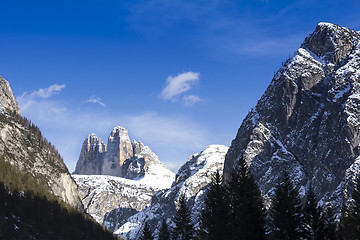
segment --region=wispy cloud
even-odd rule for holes
[[[34,91],[30,94],[31,98],[41,98],[46,99],[54,95],[58,94],[65,88],[65,84],[60,84],[62,85],[56,84],[54,84],[49,87],[44,89],[40,88],[39,90],[35,91]]]
[[[198,103],[204,101],[202,98],[196,95],[184,95],[183,97],[184,105],[189,107],[193,106],[193,105]]]
[[[200,73],[190,72],[186,72],[179,74],[175,77],[171,76],[168,76],[166,83],[166,85],[163,89],[159,97],[165,101],[172,100],[176,100],[177,96],[184,93],[188,91],[195,85],[199,83],[199,77]]]
[[[28,108],[39,100],[44,100],[49,98],[60,93],[65,87],[65,84],[54,84],[46,88],[41,88],[32,92],[29,95],[26,91],[18,97],[17,96],[17,100],[19,104],[22,111],[26,110]],[[58,111],[58,108],[53,110]]]
[[[93,95],[85,102],[91,103],[98,104],[103,107],[106,107],[106,105],[102,100],[101,98],[97,97],[94,95]]]

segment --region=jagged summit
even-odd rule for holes
[[[321,22],[317,26],[314,32],[308,37],[305,40],[301,47],[309,50],[321,58],[328,62],[335,64],[339,63],[342,60],[353,50],[354,42],[359,42],[360,36],[358,32],[330,23]]]
[[[157,155],[152,152],[150,148],[142,143],[135,140],[131,141],[126,128],[119,126],[114,127],[109,136],[107,145],[94,134],[89,135],[84,141],[74,174],[82,174],[89,175],[93,174],[100,175],[108,175],[122,177],[130,179],[135,179],[144,176],[144,174],[157,174],[152,171],[154,167],[151,165],[156,165],[155,169],[163,168],[169,171],[167,175],[171,175],[171,171],[165,168],[165,167],[160,161]]]
[[[251,170],[265,197],[272,196],[274,187],[285,170],[290,172],[291,177],[300,189],[300,193],[304,195],[311,181],[318,195],[323,197],[322,202],[332,202],[336,207],[340,206],[347,186],[356,169],[360,153],[360,36],[356,31],[333,24],[327,23],[320,23],[312,34],[308,36],[292,58],[288,60],[275,76],[256,106],[246,117],[240,127],[237,134],[230,147],[225,160],[224,175],[225,179],[229,180],[230,174],[242,154],[251,166]]]
[[[113,230],[129,217],[142,210],[151,204],[152,197],[157,191],[169,188],[174,180],[175,174],[165,167],[156,154],[152,152],[150,148],[139,141],[131,140],[128,134],[128,130],[123,127],[118,126],[113,128],[109,136],[107,145],[99,138],[94,134],[90,134],[84,141],[76,168],[74,178],[78,185],[80,194],[86,211],[97,221],[105,226],[109,229]]]

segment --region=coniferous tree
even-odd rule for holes
[[[163,219],[161,225],[159,232],[158,237],[159,240],[169,240],[170,238],[170,234],[168,226],[165,219]]]
[[[324,211],[323,213],[324,225],[324,240],[335,240],[342,239],[337,235],[339,235],[339,231],[338,228],[337,223],[335,220],[335,214],[332,206],[327,206]]]
[[[201,214],[200,221],[200,230],[199,235],[200,239],[209,240],[220,240],[225,238],[226,225],[228,221],[228,215],[227,196],[225,188],[222,184],[222,179],[218,170],[213,177],[212,180],[208,186],[204,203],[204,208]]]
[[[175,227],[173,229],[172,233],[173,239],[180,240],[188,240],[195,239],[195,233],[191,218],[190,213],[186,205],[185,195],[181,195],[179,198],[178,207],[175,215],[174,218]]]
[[[304,239],[315,240],[323,240],[325,237],[324,227],[325,224],[322,211],[322,208],[318,206],[318,201],[311,184],[310,187],[306,197],[306,199],[303,211],[304,218],[303,219],[303,234]]]
[[[142,234],[139,239],[142,240],[153,240],[153,238],[152,234],[148,225],[148,222],[145,222],[144,229],[143,227]]]
[[[275,190],[275,196],[273,200],[272,207],[270,211],[271,217],[271,221],[272,233],[271,237],[274,239],[293,240],[301,239],[302,235],[302,209],[301,202],[299,197],[298,192],[293,185],[287,173],[284,173],[284,177],[281,183],[279,182]]]
[[[351,193],[351,198],[344,206],[342,210],[341,228],[342,234],[346,240],[349,239],[353,239],[355,240],[360,239],[360,174],[358,174],[355,179],[353,189]]]
[[[227,227],[227,239],[231,239],[258,240],[265,239],[265,212],[263,204],[263,200],[259,189],[255,182],[245,161],[242,157],[239,162],[238,172],[233,171],[231,180],[228,186],[230,208],[229,219]]]

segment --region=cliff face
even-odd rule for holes
[[[145,209],[139,212],[125,220],[116,224],[115,233],[126,239],[137,239],[141,230],[143,229],[143,223],[148,222],[151,230],[154,234],[156,239],[162,220],[165,219],[169,225],[173,226],[173,216],[174,216],[180,195],[184,195],[187,201],[187,205],[190,210],[192,219],[195,227],[198,227],[198,219],[203,206],[204,190],[211,181],[213,175],[218,171],[222,172],[225,155],[228,149],[228,147],[220,145],[210,145],[200,153],[195,154],[189,157],[188,161],[180,168],[170,189],[159,191],[152,197],[151,205]]]
[[[42,135],[39,129],[29,121],[21,116],[18,105],[7,81],[0,77],[0,155],[8,162],[17,168],[28,173],[36,178],[39,182],[45,186],[54,194],[64,201],[77,208],[82,210],[82,204],[78,195],[77,187],[62,159],[60,155],[57,151]]]
[[[300,194],[304,195],[311,181],[319,197],[323,197],[323,202],[331,202],[339,208],[349,183],[356,171],[359,160],[360,126],[360,34],[354,31],[331,23],[320,23],[312,34],[307,37],[294,56],[286,62],[282,68],[277,72],[269,86],[254,109],[246,116],[237,133],[226,156],[224,171],[224,178],[228,182],[231,172],[235,169],[239,158],[242,154],[250,166],[253,174],[265,197],[270,197],[276,184],[284,171],[288,172],[300,190]]]
[[[127,218],[148,207],[151,203],[152,196],[158,191],[170,188],[175,176],[175,174],[165,167],[156,154],[152,152],[150,148],[142,143],[135,140],[130,140],[128,132],[125,128],[119,126],[114,128],[110,134],[107,146],[94,134],[89,135],[84,141],[75,172],[73,176],[78,185],[81,198],[86,211],[98,222],[102,224],[111,230],[114,230],[123,224]]]
[[[147,170],[151,165],[160,165],[164,167],[157,155],[152,152],[150,148],[142,143],[135,140],[130,140],[127,129],[117,126],[112,131],[108,139],[108,144],[106,145],[94,134],[89,135],[84,141],[74,174],[91,175],[93,174],[98,175],[108,175],[121,177],[131,179],[135,179],[143,176]]]
[[[94,134],[92,134],[87,137],[83,143],[81,151],[78,162],[77,163],[75,172],[91,174],[99,174],[101,171],[103,157],[107,149],[107,147],[103,141]]]

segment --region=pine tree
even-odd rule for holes
[[[302,232],[302,208],[300,199],[297,191],[293,185],[287,173],[284,173],[284,177],[281,183],[277,184],[275,191],[275,195],[270,213],[271,215],[272,237],[273,239],[292,240],[296,240],[301,238]]]
[[[168,226],[165,219],[163,219],[161,225],[159,232],[158,239],[159,240],[169,240],[170,238],[170,234]]]
[[[327,206],[324,211],[323,213],[324,225],[324,240],[335,240],[342,239],[337,235],[339,235],[339,231],[338,228],[337,223],[335,220],[335,214],[332,206]]]
[[[174,220],[175,226],[172,233],[173,239],[182,240],[186,240],[195,239],[194,236],[194,228],[192,224],[190,213],[186,205],[185,195],[181,195],[179,198],[178,208],[174,217]]]
[[[217,240],[224,239],[225,233],[225,227],[228,221],[228,204],[226,191],[222,183],[222,179],[218,170],[213,177],[211,182],[208,186],[204,203],[205,206],[201,214],[200,221],[200,227],[199,238],[206,240]]]
[[[312,185],[310,185],[310,187],[306,197],[306,199],[303,211],[304,216],[303,221],[304,219],[304,224],[303,228],[304,234],[304,239],[315,240],[322,240],[325,238],[324,225],[325,224],[321,207],[318,206],[318,203],[317,198],[312,187]]]
[[[354,184],[354,186],[351,194],[351,198],[344,206],[342,210],[342,216],[341,223],[342,233],[344,237],[344,239],[353,239],[355,240],[360,239],[360,174],[358,174],[355,179]]]
[[[144,227],[142,231],[142,235],[140,236],[139,240],[153,240],[153,238],[152,234],[148,225],[148,221],[147,223],[146,221]]]
[[[265,212],[263,204],[263,200],[259,189],[255,182],[245,161],[242,157],[239,162],[238,170],[237,174],[234,170],[232,177],[228,187],[230,207],[229,219],[227,227],[227,239],[231,239],[258,240],[265,239]]]

